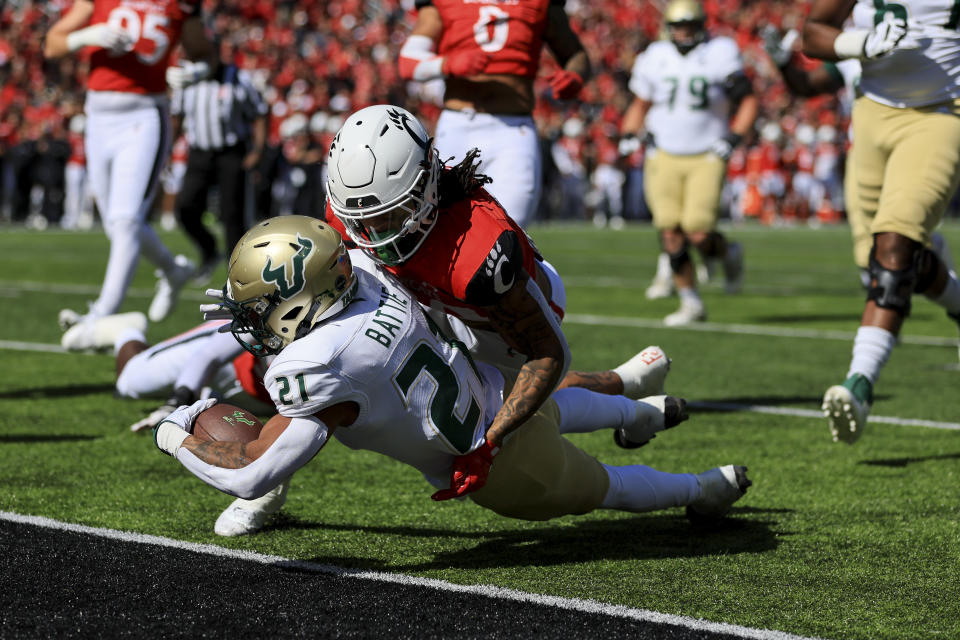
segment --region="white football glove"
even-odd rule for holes
[[[724,161],[728,160],[733,150],[742,140],[741,135],[731,132],[725,136],[717,140],[710,145],[709,152],[714,154]]]
[[[618,151],[619,155],[624,157],[629,156],[640,149],[641,145],[641,140],[635,135],[626,135],[619,140],[618,147]]]
[[[125,30],[119,27],[105,23],[101,23],[74,31],[67,35],[66,43],[69,51],[74,52],[86,46],[101,47],[116,56],[121,55],[133,49],[134,42],[129,33]]]
[[[196,401],[191,405],[184,405],[171,412],[167,417],[161,420],[153,430],[155,444],[162,451],[173,457],[177,450],[185,439],[190,435],[194,422],[199,414],[217,403],[216,397]]]
[[[892,13],[886,12],[882,21],[871,30],[846,30],[841,32],[834,41],[834,51],[839,59],[874,59],[882,56],[893,50],[905,36],[907,31],[906,19],[895,17]]]
[[[763,45],[765,50],[777,67],[785,67],[791,60],[793,53],[793,46],[799,37],[799,33],[794,29],[789,30],[781,37],[778,30],[770,24],[762,29]]]
[[[139,432],[146,429],[151,429],[157,426],[161,421],[169,416],[177,407],[168,404],[164,404],[154,410],[148,415],[142,419],[130,425],[131,432]]]
[[[167,84],[172,88],[179,89],[209,77],[211,69],[209,65],[205,62],[191,62],[187,61],[178,66],[171,66],[167,68],[165,76]]]
[[[893,50],[907,32],[907,23],[905,19],[896,17],[891,13],[886,12],[883,21],[876,25],[867,35],[863,45],[863,57],[867,59],[877,58]]]

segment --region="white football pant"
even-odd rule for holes
[[[538,207],[541,190],[541,159],[537,130],[532,117],[519,115],[499,115],[461,111],[443,110],[437,122],[435,144],[442,161],[454,156],[452,165],[462,160],[469,150],[476,148],[481,150],[479,172],[487,175],[494,181],[485,187],[499,202],[510,216],[522,227],[531,221]]]
[[[99,297],[91,308],[91,315],[100,316],[115,313],[120,307],[136,270],[141,250],[157,267],[168,273],[174,268],[174,258],[147,222],[147,217],[159,180],[159,175],[171,149],[169,112],[165,98],[108,92],[89,92],[85,108],[87,117],[85,137],[88,177],[110,244],[110,250],[105,276]]]

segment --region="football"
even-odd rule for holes
[[[263,425],[259,419],[250,412],[233,405],[225,403],[218,403],[199,414],[195,420],[192,435],[202,440],[211,441],[250,442],[258,438]]]

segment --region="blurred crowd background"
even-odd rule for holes
[[[397,74],[397,55],[415,19],[413,0],[205,0],[204,15],[225,59],[249,71],[270,105],[269,151],[249,180],[255,217],[316,211],[324,199],[322,158],[333,135],[350,112],[374,103],[401,104],[432,124],[439,114],[443,82],[405,83]],[[546,53],[538,76],[536,117],[544,153],[544,195],[537,221],[588,220],[600,226],[650,218],[642,194],[643,151],[621,158],[617,152],[619,122],[631,99],[627,86],[635,56],[659,35],[662,3],[643,0],[567,0],[566,10],[592,61],[595,76],[576,101],[553,101],[545,79],[557,66]],[[755,219],[764,224],[830,223],[843,221],[842,183],[848,118],[837,95],[805,100],[791,98],[761,43],[763,29],[800,27],[810,3],[778,0],[704,0],[710,32],[735,38],[763,108],[753,137],[731,157],[724,201],[725,214],[734,220]],[[83,93],[87,68],[84,60],[70,57],[48,64],[42,57],[43,35],[72,0],[41,2],[9,0],[0,4],[0,220],[41,228],[48,225],[89,226],[96,218],[90,198],[67,185],[83,172]],[[175,192],[177,171],[185,160],[183,144],[175,148],[164,189]],[[75,220],[63,217],[66,198],[82,198],[82,215]],[[173,224],[169,193],[156,207],[167,227]]]

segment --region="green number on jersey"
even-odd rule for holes
[[[704,110],[708,108],[709,102],[707,94],[708,86],[708,82],[706,78],[701,76],[695,76],[690,79],[689,86],[690,93],[694,97],[695,101],[692,107],[695,110]]]
[[[672,110],[674,105],[676,96],[678,83],[678,79],[674,77],[665,77],[664,80],[670,84],[670,89],[668,101],[668,108]]]
[[[708,108],[709,104],[709,99],[707,93],[709,85],[707,79],[701,76],[693,76],[688,83],[688,88],[689,92],[693,98],[693,102],[690,107],[695,110],[703,110]],[[679,79],[675,77],[665,77],[664,81],[670,85],[669,96],[667,102],[668,108],[672,110],[676,102],[677,92],[679,84]]]
[[[885,13],[891,13],[896,17],[904,20],[908,20],[908,12],[905,6],[897,3],[886,3],[882,0],[872,0],[875,8],[874,21],[875,25],[882,23]],[[953,13],[950,14],[952,18]]]
[[[460,384],[456,375],[444,359],[424,342],[416,347],[394,379],[405,400],[409,403],[409,391],[422,372],[431,377],[437,385],[430,407],[431,419],[440,431],[455,448],[462,453],[466,453],[473,443],[473,435],[481,417],[481,412],[478,401],[471,394],[469,407],[465,419],[461,421],[455,414],[456,403],[460,393]]]
[[[291,388],[290,382],[286,376],[278,376],[276,380],[280,386],[279,394],[279,398],[282,404],[287,405],[293,405],[293,400],[287,398],[290,394]],[[301,402],[305,402],[309,400],[305,386],[304,373],[300,373],[295,376],[298,387]]]

